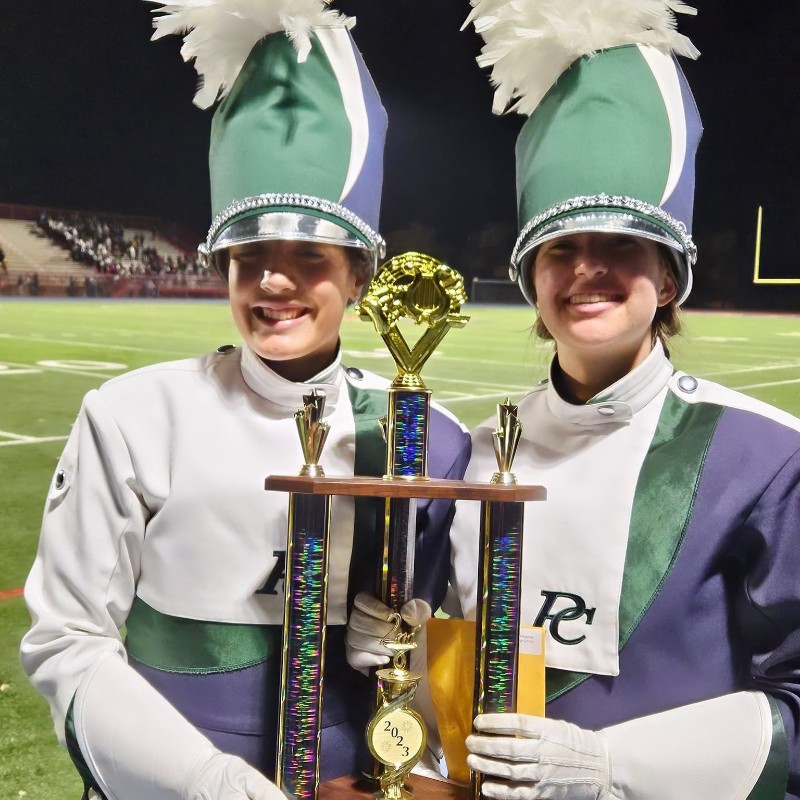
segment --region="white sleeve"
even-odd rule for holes
[[[679,798],[702,798],[706,800],[746,800],[764,770],[773,740],[772,712],[766,695],[761,692],[740,692],[632,720],[603,730],[610,754],[612,795],[623,800],[634,800],[645,797],[649,800],[675,800]]]
[[[83,757],[107,800],[177,800],[195,795],[192,790],[198,771],[218,752],[207,738],[198,731],[132,668],[110,653],[101,657],[86,673],[77,690],[73,710],[75,735]]]
[[[124,438],[97,390],[88,393],[60,460],[47,498],[38,553],[24,589],[33,624],[21,643],[21,662],[32,683],[49,701],[58,739],[65,744],[64,721],[71,701],[86,672],[107,652],[127,660],[118,629],[124,624],[133,601],[148,513],[140,497],[137,479]]]

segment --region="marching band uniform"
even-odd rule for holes
[[[800,518],[800,421],[754,399],[675,370],[658,339],[648,357],[585,404],[569,403],[559,391],[558,350],[547,382],[531,391],[518,405],[523,431],[513,468],[520,482],[545,485],[548,500],[525,507],[522,623],[546,627],[547,719],[508,714],[477,717],[477,732],[507,735],[469,737],[470,764],[496,782],[491,797],[640,800],[800,797],[800,600],[797,589]],[[639,236],[657,243],[669,260],[678,304],[690,293],[696,250],[691,237],[695,153],[702,129],[693,97],[674,54],[697,56],[691,43],[675,31],[674,11],[693,11],[682,4],[621,0],[612,3],[472,0],[474,24],[487,43],[480,63],[493,66],[497,112],[517,97],[515,109],[529,115],[517,142],[518,235],[511,271],[529,302],[536,304],[531,268],[537,247],[566,235],[574,243],[602,233],[612,242]],[[451,534],[454,579],[465,615],[475,616],[477,559],[476,511],[459,503]],[[473,456],[465,478],[484,479],[495,470],[490,420],[473,431]]]
[[[326,417],[332,428],[321,461],[327,475],[383,474],[385,451],[378,424],[387,407],[386,380],[336,362],[309,383],[291,383],[274,374],[250,349],[233,348],[199,358],[156,365],[115,378],[87,395],[48,494],[39,552],[26,586],[26,599],[37,620],[22,645],[25,668],[50,701],[59,738],[74,746],[82,741],[68,711],[85,675],[105,656],[129,664],[223,751],[237,753],[269,775],[273,772],[284,597],[283,574],[287,525],[288,496],[263,490],[265,475],[295,472],[303,459],[293,415],[313,386],[326,393]],[[335,497],[332,504],[322,778],[355,772],[355,749],[363,735],[372,692],[367,679],[344,663],[343,628],[356,586],[370,587],[376,578],[375,500],[357,508],[352,498]],[[430,594],[449,570],[446,541],[450,504],[420,501],[416,593],[435,606],[441,599]],[[430,473],[445,478],[464,472],[466,434],[446,411],[432,409]],[[126,625],[124,644],[118,631]]]
[[[87,395],[60,462],[47,501],[39,551],[24,592],[34,621],[20,648],[25,670],[50,703],[58,738],[66,744],[87,785],[111,800],[282,798],[282,792],[247,764],[271,777],[275,767],[288,496],[263,490],[267,474],[296,474],[304,462],[293,415],[314,386],[326,393],[325,419],[332,429],[320,462],[328,475],[384,474],[385,448],[378,421],[387,411],[387,381],[342,365],[340,357],[309,381],[295,384],[275,374],[247,344],[194,359],[151,366],[114,379]],[[372,271],[385,249],[377,230],[386,120],[376,89],[348,31],[353,23],[316,0],[280,0],[259,4],[229,0],[201,4],[180,0],[164,5],[155,36],[188,31],[182,55],[194,59],[203,79],[196,102],[207,107],[223,92],[212,124],[210,161],[213,221],[204,249],[225,276],[229,247],[273,240],[298,240],[344,246]],[[354,592],[375,585],[381,545],[375,540],[381,501],[333,498],[321,777],[327,779],[353,771],[374,689],[345,663],[344,624]],[[417,593],[436,606],[448,558],[447,530],[453,507],[440,501],[418,504]],[[469,436],[449,414],[432,409],[430,472],[437,477],[461,477],[469,452]]]
[[[522,624],[546,626],[547,716],[591,729],[604,729],[612,750],[612,777],[621,797],[783,797],[787,771],[798,780],[796,719],[800,718],[800,674],[798,670],[800,611],[794,576],[800,567],[796,538],[800,525],[800,420],[742,394],[675,370],[658,345],[644,363],[584,406],[563,401],[550,380],[524,397],[517,408],[523,431],[513,469],[520,482],[546,485],[547,501],[525,505]],[[459,503],[452,534],[454,576],[465,617],[475,618],[478,519],[474,508]],[[473,431],[473,454],[465,479],[485,479],[496,467],[489,420]]]

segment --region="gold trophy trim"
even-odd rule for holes
[[[511,470],[522,433],[522,426],[518,419],[518,407],[510,402],[507,396],[505,402],[497,405],[497,427],[492,434],[494,450],[499,469],[492,476],[490,483],[508,485],[517,483],[517,478]]]
[[[300,439],[305,463],[300,472],[300,476],[324,477],[324,470],[318,463],[330,430],[330,424],[322,422],[325,405],[325,395],[314,388],[310,395],[303,395],[304,407],[293,414]]]
[[[422,367],[451,328],[463,327],[470,318],[459,313],[461,306],[467,299],[462,276],[455,270],[430,256],[416,252],[408,252],[388,260],[370,283],[368,291],[356,308],[362,319],[372,321],[394,359],[398,372],[392,386],[396,388],[424,389],[425,385],[419,373]],[[396,326],[401,318],[412,319],[417,325],[425,324],[428,328],[412,349]]]
[[[392,652],[392,666],[377,671],[380,706],[368,724],[366,738],[370,752],[385,768],[380,777],[380,791],[375,793],[376,800],[384,798],[388,800],[411,800],[413,793],[404,785],[405,779],[424,753],[427,743],[427,732],[421,716],[407,705],[416,692],[421,675],[408,669],[408,652],[418,647],[414,640],[420,625],[409,631],[402,631],[402,616],[395,612],[386,619],[393,627],[380,642]]]

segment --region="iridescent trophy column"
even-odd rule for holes
[[[289,504],[289,531],[287,545],[280,706],[276,776],[276,783],[288,797],[305,800],[316,797],[319,783],[319,763],[327,599],[327,575],[331,496],[291,493]],[[323,477],[324,473],[318,463],[330,428],[322,420],[325,403],[324,395],[315,391],[303,397],[305,407],[294,414],[305,461],[300,476]]]
[[[480,556],[476,613],[476,669],[473,702],[473,718],[479,714],[516,711],[517,687],[517,671],[519,656],[522,551],[524,503],[518,502],[484,500],[481,505]],[[513,485],[518,482],[511,469],[522,429],[517,417],[517,408],[507,400],[498,406],[498,425],[492,436],[498,467],[491,480],[491,484]],[[471,771],[471,792],[474,800],[481,797],[481,774]]]

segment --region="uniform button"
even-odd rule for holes
[[[683,392],[690,393],[695,392],[698,387],[698,383],[697,379],[689,375],[682,375],[677,382],[679,387]]]
[[[66,473],[62,470],[58,470],[55,477],[55,489],[61,489],[64,485],[66,478]]]
[[[604,416],[612,416],[616,413],[614,407],[610,405],[600,405],[597,409],[598,413]]]
[[[349,376],[354,379],[359,380],[363,379],[363,372],[359,369],[354,367],[350,367],[345,370]]]
[[[230,352],[235,349],[235,345],[231,344],[227,344],[218,347],[216,352],[221,354],[225,354]]]

